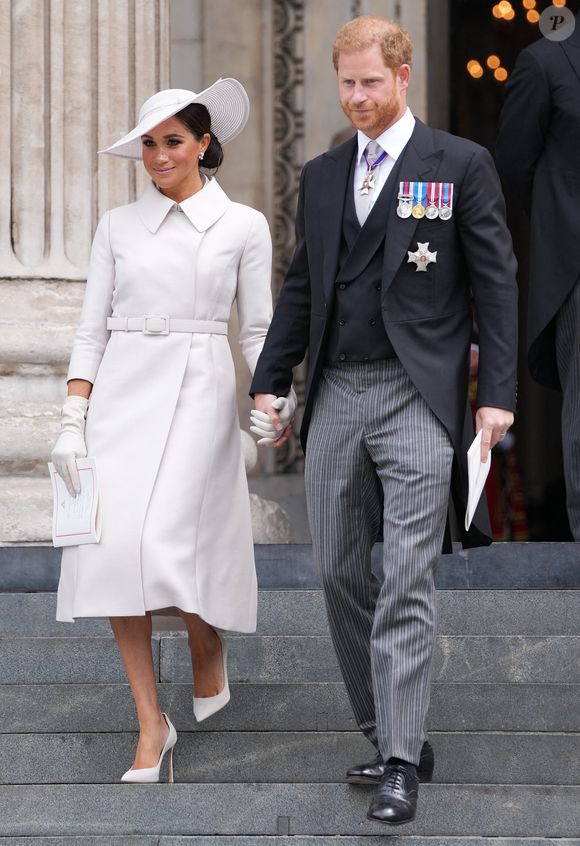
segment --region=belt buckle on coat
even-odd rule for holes
[[[142,333],[146,335],[169,335],[169,321],[170,319],[168,315],[146,315],[143,319],[143,326]],[[155,321],[159,322],[156,324],[153,322]]]

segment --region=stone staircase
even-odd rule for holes
[[[232,701],[225,710],[196,728],[192,717],[189,655],[183,632],[156,632],[153,644],[162,702],[178,729],[174,785],[120,785],[117,780],[133,759],[136,723],[121,664],[106,621],[81,621],[71,626],[54,622],[58,552],[47,547],[0,548],[0,680],[0,846],[105,846],[109,844],[151,846],[376,846],[388,836],[402,846],[548,846],[580,846],[580,549],[575,544],[508,545],[443,557],[438,574],[440,616],[435,679],[428,727],[436,756],[435,784],[421,786],[419,813],[413,824],[392,830],[365,821],[373,788],[343,784],[346,767],[373,754],[355,728],[328,635],[323,604],[309,546],[258,546],[259,628],[257,635],[230,637]]]

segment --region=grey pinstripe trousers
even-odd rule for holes
[[[429,702],[436,615],[434,569],[441,551],[448,502],[453,451],[447,432],[414,387],[398,360],[329,366],[322,373],[309,430],[305,470],[306,492],[315,558],[319,565],[332,638],[357,724],[386,760],[392,756],[418,763],[425,734],[424,724]],[[382,518],[384,535],[382,585],[371,572],[371,549]],[[380,487],[384,495],[384,509],[381,515]]]
[[[558,369],[563,392],[562,423],[563,459],[567,496],[567,507],[570,526],[575,541],[580,541],[580,281],[577,282],[558,313],[556,328],[556,350]]]

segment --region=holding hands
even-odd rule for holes
[[[277,397],[272,394],[255,394],[255,400],[256,408],[250,412],[251,424],[250,429],[259,439],[257,444],[271,447],[278,447],[287,441],[292,431],[292,424],[297,404],[297,399],[294,389],[290,388],[289,394],[285,397]]]

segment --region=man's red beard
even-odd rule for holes
[[[401,100],[398,94],[394,93],[390,100],[386,103],[379,105],[369,102],[358,109],[346,105],[340,104],[344,113],[355,127],[366,134],[370,131],[379,131],[379,134],[394,122],[397,118],[401,109]],[[370,107],[371,111],[364,111]]]

